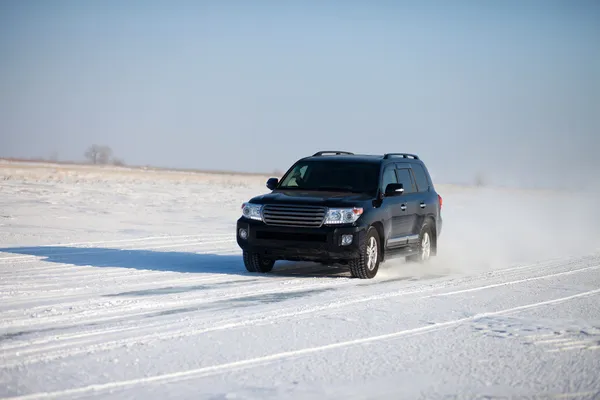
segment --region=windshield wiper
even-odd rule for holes
[[[277,190],[290,190],[313,191],[324,191],[341,192],[362,193],[366,193],[366,191],[357,190],[351,187],[337,187],[331,186],[309,187],[287,186],[279,187],[278,186]]]
[[[276,190],[307,190],[296,186],[280,186],[282,187],[277,187]]]

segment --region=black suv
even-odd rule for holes
[[[423,262],[435,255],[442,226],[441,210],[442,198],[436,192],[427,168],[418,156],[412,154],[392,153],[381,155],[361,155],[340,151],[321,151],[311,156],[300,159],[287,171],[281,180],[272,177],[266,182],[271,193],[255,197],[242,205],[242,215],[237,222],[237,242],[243,251],[243,259],[247,270],[251,272],[270,272],[276,260],[307,261],[347,264],[353,277],[370,279],[376,275],[381,261],[394,255],[406,257],[407,261]]]

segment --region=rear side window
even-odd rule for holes
[[[416,181],[417,187],[419,192],[424,192],[428,191],[429,187],[429,184],[425,171],[421,165],[417,164],[413,164],[412,167]]]
[[[398,171],[397,169],[398,181],[399,183],[403,184],[404,192],[406,194],[412,193],[416,192],[416,190],[412,175],[409,169],[399,169]]]

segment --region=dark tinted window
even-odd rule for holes
[[[363,192],[373,193],[377,190],[379,174],[379,165],[375,163],[371,163],[351,161],[317,160],[299,162],[283,179],[278,189],[336,191]]]
[[[398,172],[398,181],[403,184],[405,194],[412,193],[414,193],[416,190],[412,176],[412,175],[409,169],[400,169],[396,172]]]
[[[387,167],[384,171],[382,181],[382,190],[384,190],[384,192],[388,184],[393,183],[398,183],[397,177],[396,174],[394,167]]]
[[[414,174],[417,186],[419,192],[423,192],[428,190],[429,186],[429,185],[425,171],[421,165],[417,164],[413,164],[412,167]]]

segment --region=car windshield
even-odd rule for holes
[[[303,190],[328,191],[340,191],[362,193],[371,193],[377,191],[379,171],[379,165],[374,163],[351,161],[327,160],[312,160],[298,163],[284,178],[278,188],[288,190],[292,189]]]

